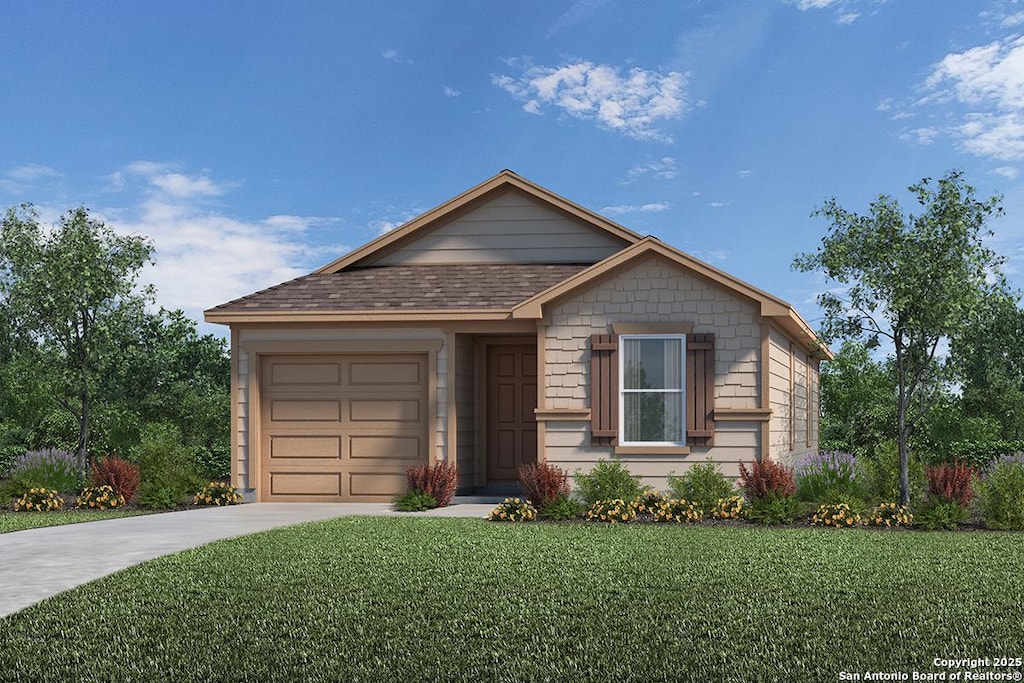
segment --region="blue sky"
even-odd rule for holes
[[[1024,1],[761,0],[718,2],[617,2],[613,0],[417,2],[70,2],[7,0],[0,9],[0,207],[32,201],[48,223],[65,210],[83,204],[116,228],[150,236],[157,247],[157,262],[144,276],[159,288],[158,303],[200,317],[203,309],[309,271],[507,168],[640,233],[651,234],[793,303],[813,325],[819,316],[813,297],[825,286],[819,277],[789,270],[794,254],[815,248],[828,226],[809,214],[830,195],[857,212],[881,192],[904,198],[907,185],[959,167],[982,196],[1002,192],[1007,215],[993,224],[992,246],[1010,259],[1006,268],[1015,287],[1024,283]]]

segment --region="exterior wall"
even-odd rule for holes
[[[454,357],[456,376],[456,431],[457,435],[456,458],[459,475],[459,490],[472,489],[476,484],[478,462],[476,438],[477,415],[475,353],[474,335],[456,334]]]
[[[780,332],[772,328],[769,338],[770,372],[770,405],[772,412],[770,427],[770,456],[785,464],[793,465],[807,453],[817,449],[818,411],[818,362],[810,357],[806,350],[792,343]]]
[[[400,247],[369,262],[378,265],[440,264],[453,263],[595,263],[620,250],[625,244],[610,235],[576,221],[533,198],[516,191],[509,191]]]
[[[551,308],[545,335],[545,409],[585,409],[590,407],[589,357],[588,345],[591,334],[610,334],[612,323],[691,323],[693,333],[715,333],[715,408],[756,409],[760,407],[760,365],[761,333],[759,312],[755,304],[659,258],[652,257]],[[739,461],[750,462],[759,456],[761,422],[753,421],[716,421],[714,447],[693,447],[688,455],[621,455],[623,462],[646,482],[664,491],[669,473],[682,474],[692,462],[703,462],[709,457],[719,463],[726,476],[737,476]],[[598,459],[612,457],[614,448],[590,446],[590,421],[562,421],[546,423],[545,460],[570,472],[589,470]]]
[[[375,343],[386,341],[442,341],[446,338],[442,330],[429,328],[402,328],[375,330],[338,327],[328,328],[297,328],[243,328],[238,330],[237,375],[234,379],[235,394],[233,398],[237,417],[235,425],[237,447],[233,457],[234,484],[240,488],[252,490],[256,483],[250,476],[252,472],[251,458],[254,454],[252,444],[256,442],[250,436],[251,399],[255,390],[250,381],[254,356],[246,349],[246,345],[259,342],[366,342],[365,352],[373,352]],[[447,458],[446,436],[447,410],[447,366],[449,351],[443,343],[436,357],[436,395],[430,398],[435,401],[436,408],[434,429],[436,433],[436,452],[430,455],[440,461]]]

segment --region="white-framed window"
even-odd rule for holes
[[[686,445],[685,405],[686,367],[686,335],[629,334],[619,336],[619,444],[637,444]]]

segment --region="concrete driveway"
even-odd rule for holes
[[[460,504],[419,513],[395,513],[389,504],[256,503],[222,508],[208,508],[57,526],[0,534],[0,618],[54,595],[138,563],[215,541],[300,523],[353,515],[402,515],[411,516],[486,517],[494,505],[488,504]]]

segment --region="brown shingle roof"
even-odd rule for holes
[[[585,269],[587,265],[511,264],[460,264],[455,265],[383,266],[350,269],[335,273],[313,273],[218,306],[210,312],[324,311],[479,309],[507,309]]]

